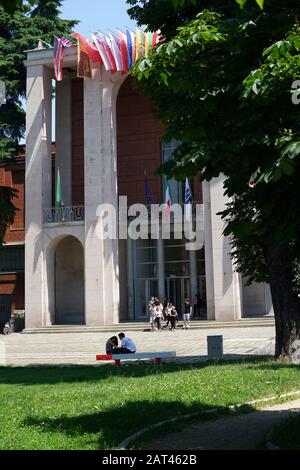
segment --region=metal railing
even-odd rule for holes
[[[84,206],[71,206],[69,207],[53,208],[49,208],[44,210],[43,219],[44,224],[49,224],[62,223],[71,222],[84,221]]]

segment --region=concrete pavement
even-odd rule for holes
[[[176,351],[177,355],[177,361],[186,362],[195,362],[206,359],[207,351],[207,336],[224,335],[224,348],[225,358],[230,358],[253,355],[273,354],[275,333],[274,326],[244,326],[235,327],[214,327],[187,330],[179,329],[173,332],[166,329],[161,332],[157,332],[133,330],[126,331],[126,335],[133,339],[139,352]],[[56,333],[16,334],[5,337],[0,335],[0,365],[16,366],[43,365],[47,364],[54,365],[64,364],[69,365],[95,365],[95,355],[104,353],[106,340],[111,336],[122,331],[122,325],[116,326],[115,332],[109,331],[72,333],[74,332]]]
[[[254,450],[263,443],[266,433],[283,419],[295,414],[300,413],[300,399],[267,407],[257,411],[250,413],[224,417],[210,421],[194,423],[184,427],[178,432],[173,432],[142,445],[142,449],[194,450]]]

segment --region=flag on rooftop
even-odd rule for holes
[[[129,69],[128,64],[128,53],[127,40],[127,36],[121,31],[118,32],[121,58],[121,69],[122,73],[126,73],[128,70]]]
[[[119,46],[115,37],[115,35],[110,32],[109,35],[111,46],[111,50],[113,54],[115,60],[116,66],[117,71],[121,72],[122,70],[121,54],[120,51]]]
[[[127,37],[128,58],[128,70],[130,69],[133,64],[134,66],[134,64],[136,60],[136,47],[135,43],[136,41],[135,34],[131,31],[127,29],[126,33]]]
[[[92,38],[101,58],[105,68],[105,70],[109,71],[111,70],[111,66],[108,55],[107,54],[101,40],[96,34],[92,33],[91,34]]]
[[[144,38],[144,32],[138,28],[136,28],[136,61],[144,56],[145,49],[144,44],[145,39]]]
[[[100,34],[99,37],[107,56],[110,64],[110,71],[114,74],[117,70],[116,62],[113,54],[111,48],[111,44],[109,38],[107,38],[104,34]]]
[[[186,178],[185,191],[185,220],[190,221],[192,220],[192,202],[193,202],[192,198],[192,194],[190,186],[190,183],[188,178]]]
[[[64,53],[64,49],[62,44],[62,40],[55,36],[54,39],[54,52],[53,50],[54,58],[54,65],[55,77],[57,81],[61,81],[62,79],[62,65]]]
[[[137,60],[151,55],[156,45],[162,40],[159,32],[150,32],[144,33],[140,28],[136,28],[136,33],[127,28],[126,33],[120,31],[116,34],[110,31],[108,36],[102,33],[91,33],[92,41],[77,33],[65,36],[61,38],[54,37],[54,59],[55,77],[57,81],[62,80],[62,64],[64,56],[64,48],[73,46],[75,41],[77,42],[78,54],[78,77],[91,77],[91,61],[96,64],[104,65],[105,70],[114,73],[116,72],[127,73]]]

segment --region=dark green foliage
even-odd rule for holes
[[[228,222],[226,233],[232,235],[238,267],[251,280],[267,279],[263,255],[265,247],[270,243],[284,240],[291,243],[300,238],[299,180],[300,175],[299,150],[299,133],[300,109],[291,102],[292,79],[299,72],[295,65],[299,60],[299,31],[296,22],[296,16],[300,11],[300,4],[295,1],[281,2],[282,8],[273,8],[275,0],[267,4],[264,12],[260,13],[256,6],[249,3],[243,10],[237,8],[227,11],[226,16],[222,10],[211,11],[204,10],[191,22],[181,27],[174,38],[160,47],[154,57],[140,62],[135,69],[135,74],[158,109],[159,116],[166,128],[166,138],[181,140],[183,144],[174,155],[175,161],[162,167],[162,171],[179,179],[199,173],[201,179],[209,180],[224,173],[226,193],[231,197],[237,195],[223,215]],[[287,37],[293,43],[285,48],[276,44]],[[274,66],[274,55],[282,57]],[[287,55],[291,56],[292,67],[288,66]],[[249,182],[255,180],[254,188],[249,187]],[[257,255],[249,259],[251,251]]]
[[[15,208],[13,204],[13,198],[18,196],[16,192],[10,188],[5,187],[0,187],[0,246],[4,236],[7,226],[13,223],[14,216],[15,212]]]
[[[6,84],[6,103],[0,107],[0,160],[6,158],[15,156],[19,140],[24,136],[25,120],[25,112],[22,106],[22,101],[25,97],[26,89],[26,71],[24,63],[26,56],[25,51],[36,48],[39,38],[49,43],[53,43],[53,36],[66,34],[72,31],[75,21],[62,20],[59,15],[62,2],[58,0],[33,0],[22,5],[11,15],[0,8],[0,79]]]
[[[39,39],[43,40],[48,43],[52,43],[54,35],[62,36],[64,34],[70,33],[77,22],[59,19],[61,0],[48,0],[10,1],[1,3],[6,7],[6,11],[0,7],[0,80],[4,82],[6,87],[6,103],[0,106],[0,161],[16,156],[20,139],[24,137],[25,127],[25,112],[23,105],[26,95],[26,69],[24,63],[26,56],[26,50],[35,49]],[[1,192],[0,231],[0,244],[5,232],[4,228],[12,221],[12,207],[11,203],[12,193],[8,188],[0,188]]]
[[[134,74],[158,110],[158,114],[165,127],[167,140],[175,139],[183,142],[174,154],[174,161],[162,166],[161,172],[178,179],[197,174],[202,181],[223,175],[225,192],[231,199],[222,215],[226,222],[225,234],[231,237],[234,258],[237,268],[249,282],[270,281],[276,324],[276,357],[291,359],[300,336],[300,321],[299,278],[296,267],[300,258],[300,106],[294,105],[299,101],[300,83],[294,83],[299,78],[300,62],[300,29],[299,24],[300,4],[298,0],[269,0],[261,11],[254,2],[239,2],[243,8],[233,6],[233,2],[206,2],[207,9],[199,8],[199,13],[191,22],[183,22],[175,35],[157,48],[155,55],[136,64]],[[161,22],[164,27],[165,19],[162,14]]]

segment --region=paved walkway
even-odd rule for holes
[[[177,361],[185,362],[194,362],[206,359],[207,351],[207,336],[214,335],[224,335],[224,348],[225,358],[232,358],[249,355],[274,354],[274,341],[275,331],[273,326],[257,326],[253,327],[243,326],[244,327],[209,328],[184,330],[179,329],[175,332],[165,330],[161,332],[141,331],[129,331],[125,333],[136,342],[137,348],[139,352],[162,351],[177,351]],[[95,354],[104,353],[106,340],[114,334],[111,332],[85,332],[77,333],[21,334],[14,334],[6,337],[0,335],[0,365],[9,365],[20,366],[49,364],[53,365],[64,364],[72,364],[95,365]],[[119,333],[122,326],[115,333]]]
[[[254,450],[262,443],[267,432],[276,424],[281,420],[295,413],[300,413],[300,399],[288,402],[259,410],[252,413],[243,414],[239,414],[205,422],[199,422],[183,428],[180,432],[173,432],[163,437],[153,440],[148,443],[143,445],[141,449],[154,450],[249,450]]]

